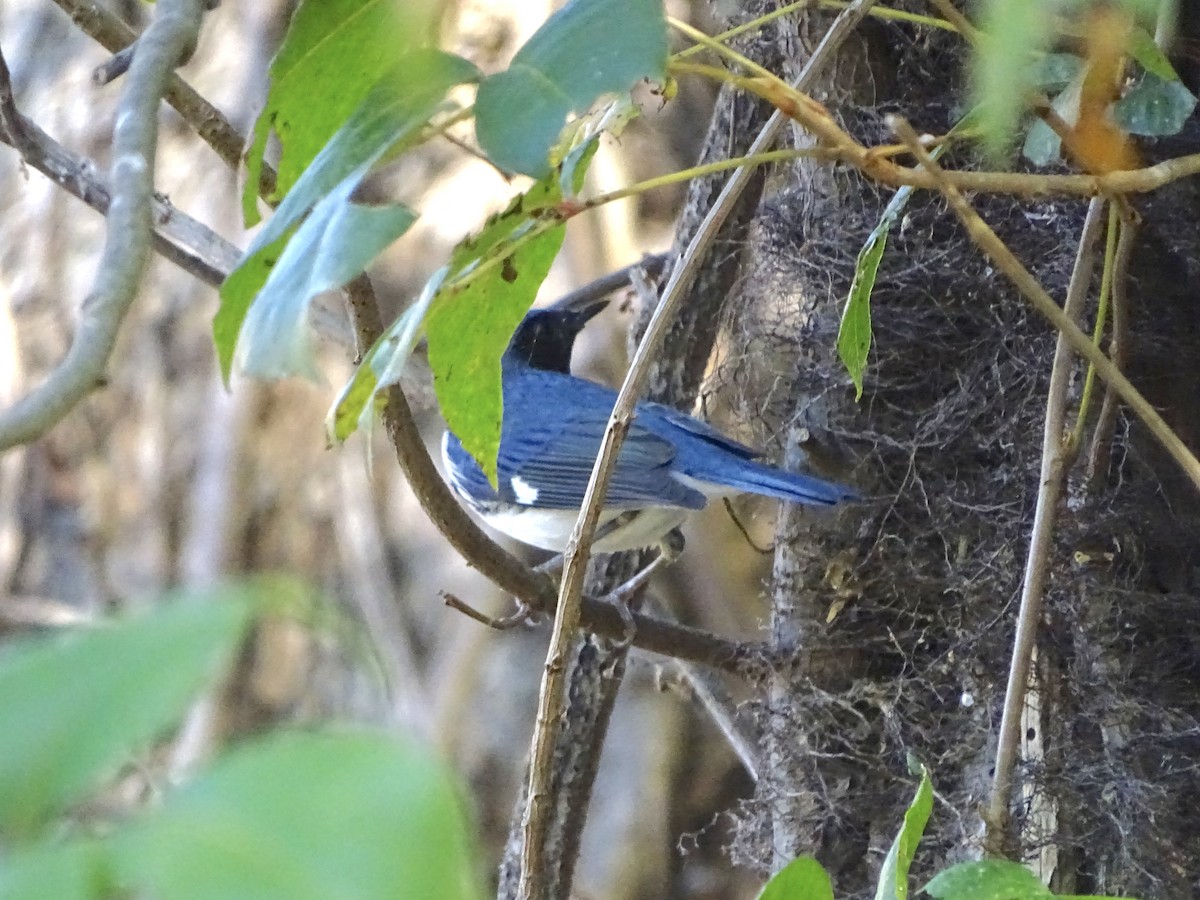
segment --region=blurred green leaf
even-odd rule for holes
[[[325,734],[284,733],[231,752],[208,772],[172,794],[141,823],[116,838],[114,843],[123,876],[152,895],[177,900],[210,900],[215,897],[253,897],[257,900],[376,900],[387,897],[474,900],[481,897],[460,797],[447,770],[419,747],[380,733]]]
[[[932,810],[933,800],[932,784],[927,769],[914,759],[910,759],[910,767],[920,774],[920,782],[914,797],[905,814],[904,824],[896,836],[881,868],[875,900],[905,900],[909,894],[908,873],[918,845]]]
[[[1148,136],[1165,136],[1177,134],[1195,109],[1197,99],[1179,80],[1164,80],[1148,72],[1139,84],[1131,90],[1113,106],[1113,116],[1118,125],[1130,133]]]
[[[46,842],[33,845],[19,845],[6,854],[0,870],[0,900],[100,900],[120,896],[112,856],[105,841],[89,840],[57,844]]]
[[[312,299],[322,292],[340,287],[361,273],[374,258],[412,225],[417,217],[412,211],[401,205],[365,206],[350,201],[361,177],[355,173],[321,201],[292,237],[247,314],[237,344],[236,361],[238,369],[251,376],[268,379],[302,375],[319,382],[320,376],[314,359],[308,317]]]
[[[983,35],[972,58],[972,84],[973,102],[981,107],[980,124],[985,149],[992,157],[1002,157],[1009,152],[1015,140],[1018,124],[1024,111],[1026,94],[1034,84],[1037,68],[1034,64],[1035,54],[1045,49],[1052,36],[1051,7],[1042,0],[984,0],[980,5],[980,22]]]
[[[831,881],[827,872],[816,860],[810,857],[798,857],[773,876],[759,895],[758,900],[834,900]]]
[[[986,860],[959,864],[943,871],[933,878],[922,890],[938,900],[1036,900],[1054,896],[1050,890],[1025,866],[1012,862],[1000,860]]]
[[[0,788],[0,829],[17,836],[28,836],[72,802],[80,800],[133,755],[178,720],[195,694],[214,677],[239,643],[249,619],[246,589],[223,588],[179,599],[149,613],[65,635],[12,645],[0,657]]]
[[[259,221],[257,199],[264,152],[270,131],[277,133],[282,148],[273,200],[282,199],[316,155],[373,87],[405,53],[424,42],[434,23],[435,3],[409,1],[402,4],[391,0],[304,0],[294,13],[281,46],[271,63],[269,95],[254,127],[252,142],[246,157],[248,176],[243,195],[243,214],[248,227]]]
[[[667,54],[666,25],[661,0],[571,0],[550,18],[516,54],[509,69],[483,80],[476,98],[476,125],[478,141],[491,160],[503,168],[541,178],[550,171],[549,152],[570,113],[584,111],[602,94],[629,90],[640,79],[664,80]]]
[[[450,87],[478,77],[475,67],[461,58],[435,51],[419,51],[402,58],[376,86],[310,164],[250,246],[239,265],[222,286],[220,308],[214,320],[214,338],[223,377],[228,380],[234,352],[244,319],[256,294],[264,286],[290,232],[325,197],[354,177],[351,192],[363,175],[387,153],[412,140],[440,104]]]

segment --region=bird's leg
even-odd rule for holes
[[[633,511],[621,515],[599,526],[594,533],[593,538],[594,543],[611,534],[618,529],[628,524],[639,512]],[[537,572],[547,574],[561,574],[565,563],[565,558],[562,553],[558,553],[534,568]]]

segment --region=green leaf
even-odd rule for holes
[[[875,900],[905,900],[909,894],[908,873],[918,844],[932,810],[933,800],[932,784],[926,767],[910,757],[910,768],[920,775],[920,783],[913,800],[906,811],[904,824],[896,836],[881,868]]]
[[[972,58],[972,101],[981,107],[980,125],[985,149],[994,158],[1008,154],[1025,106],[1025,96],[1034,83],[1037,69],[1033,63],[1034,55],[1045,48],[1052,35],[1050,8],[1043,0],[984,0],[981,5],[980,18],[983,36]]]
[[[483,80],[476,97],[476,127],[478,140],[488,157],[500,167],[540,178],[550,171],[548,153],[569,114],[585,110],[602,94],[627,91],[640,79],[664,80],[667,54],[666,26],[661,0],[572,0],[545,23],[516,54],[509,69]]]
[[[856,388],[856,400],[860,400],[863,392],[863,379],[872,340],[871,299],[879,267],[891,228],[895,225],[912,194],[912,187],[903,186],[896,191],[858,255],[854,277],[840,323],[837,344],[839,357],[847,369]],[[958,133],[974,126],[979,110],[973,109],[952,128],[950,134]],[[941,156],[947,146],[943,143],[930,152],[935,160]]]
[[[438,898],[442,900],[474,900],[481,898],[460,798],[446,768],[416,746],[379,733],[284,733],[231,752],[203,776],[171,795],[141,824],[115,839],[115,848],[124,876],[150,895],[181,900],[207,900],[214,897],[253,897],[259,900],[375,900],[382,897]]]
[[[82,798],[132,755],[177,721],[194,695],[215,675],[240,641],[248,620],[248,604],[239,600],[246,592],[228,588],[180,599],[150,613],[63,636],[13,645],[0,658],[0,789],[0,829],[16,835],[28,835],[69,804]]]
[[[450,276],[435,298],[425,321],[429,358],[439,405],[448,425],[494,484],[502,418],[501,357],[514,330],[532,304],[561,246],[565,231],[564,217],[557,208],[562,199],[560,173],[553,170],[499,214],[491,218],[479,234],[461,243],[451,255]],[[587,152],[573,162],[576,184],[581,183],[599,138],[591,136]]]
[[[361,177],[356,173],[321,201],[291,239],[246,316],[237,345],[236,362],[239,369],[250,376],[267,379],[303,375],[317,381],[321,380],[314,360],[308,318],[312,298],[323,292],[339,288],[362,272],[378,253],[406,231],[417,218],[412,211],[401,205],[365,206],[352,202],[350,198]]]
[[[856,400],[861,399],[863,391],[863,379],[872,339],[871,306],[871,297],[879,266],[885,249],[891,223],[886,219],[878,224],[869,236],[858,256],[854,277],[840,323],[837,344],[839,357],[847,369],[856,388]]]
[[[387,153],[411,141],[438,107],[450,87],[478,77],[474,66],[461,58],[435,51],[420,51],[407,56],[393,66],[306,169],[272,217],[256,237],[237,268],[221,287],[221,305],[214,322],[214,338],[223,377],[228,381],[238,335],[254,297],[264,285],[289,233],[321,200],[357,173],[360,178]]]
[[[4,864],[0,869],[0,900],[92,900],[121,896],[113,860],[106,844],[102,841],[88,840],[59,844],[46,841],[31,845],[18,845],[5,855]]]
[[[828,874],[816,860],[810,857],[798,857],[773,876],[760,894],[758,900],[834,900],[831,881]]]
[[[942,871],[922,889],[937,900],[1036,900],[1054,896],[1050,890],[1026,867],[1016,863],[1002,860],[987,860],[959,864]]]
[[[1179,80],[1164,80],[1148,72],[1141,82],[1117,102],[1112,108],[1114,120],[1129,133],[1150,136],[1165,136],[1177,134],[1191,115],[1198,100]]]
[[[1130,33],[1128,50],[1131,56],[1148,72],[1165,81],[1179,81],[1179,76],[1167,57],[1151,35],[1145,28],[1135,27]]]
[[[243,213],[248,227],[259,221],[257,198],[265,147],[272,128],[279,137],[282,149],[273,201],[283,198],[315,156],[379,80],[392,68],[396,59],[424,42],[432,29],[435,4],[378,0],[304,0],[292,17],[285,39],[270,66],[270,88],[267,101],[255,124],[252,143],[247,155],[248,176],[243,195]]]

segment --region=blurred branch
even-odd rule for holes
[[[201,0],[164,0],[156,5],[156,15],[142,39],[142,45],[132,66],[115,118],[107,237],[92,291],[84,300],[76,334],[65,358],[42,385],[0,415],[0,450],[36,439],[58,421],[101,382],[121,322],[136,293],[149,254],[152,234],[151,210],[158,129],[158,106],[173,68],[197,36],[202,11]]]
[[[5,132],[0,138],[19,152],[24,163],[42,173],[57,185],[102,214],[107,216],[111,203],[111,190],[94,161],[63,146],[18,112],[13,104],[8,71],[0,54],[0,122]],[[208,285],[218,287],[240,258],[240,251],[206,226],[178,210],[164,197],[156,195],[152,198],[153,239],[154,249],[161,255]]]
[[[220,111],[175,73],[169,76],[163,97],[234,172],[240,168],[245,139]],[[55,0],[56,4],[68,14],[75,25],[112,53],[119,54],[140,41],[135,31],[117,16],[93,0]],[[269,195],[274,191],[276,174],[273,168],[264,165],[259,187],[260,194]]]

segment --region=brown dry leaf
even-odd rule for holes
[[[1138,168],[1140,164],[1128,135],[1114,123],[1109,114],[1110,107],[1119,96],[1125,68],[1125,49],[1133,24],[1128,13],[1115,7],[1100,4],[1087,10],[1083,31],[1086,67],[1081,93],[1078,119],[1065,145],[1069,154],[1082,169],[1095,174]]]

